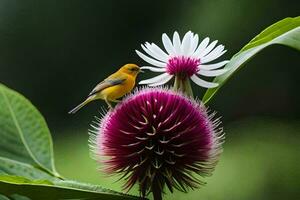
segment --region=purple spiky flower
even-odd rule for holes
[[[124,186],[129,190],[136,182],[139,186],[140,192],[143,197],[152,192],[155,200],[160,199],[165,186],[172,192],[174,188],[186,192],[189,188],[193,189],[205,183],[197,178],[196,179],[195,173],[203,177],[210,176],[218,161],[220,153],[222,152],[222,143],[224,138],[222,129],[217,127],[221,122],[217,119],[212,121],[212,115],[209,116],[206,109],[203,104],[172,91],[160,88],[153,88],[137,91],[117,105],[115,109],[108,112],[99,123],[97,130],[92,136],[91,141],[98,159],[105,157],[105,159],[101,159],[105,166],[104,170],[108,173],[121,173],[127,182]]]

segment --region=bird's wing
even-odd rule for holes
[[[88,96],[91,96],[103,90],[104,89],[105,89],[112,86],[122,84],[126,79],[126,77],[112,78],[114,77],[108,77],[108,78],[101,82],[97,85],[96,86],[90,93]]]

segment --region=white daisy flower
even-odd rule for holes
[[[218,41],[216,40],[210,43],[209,44],[210,39],[207,37],[199,43],[199,39],[198,34],[195,34],[190,31],[186,33],[181,41],[178,33],[174,31],[173,37],[173,41],[164,33],[162,36],[162,41],[166,52],[155,44],[146,42],[145,45],[141,45],[142,49],[150,56],[145,55],[136,49],[136,53],[145,61],[152,66],[142,66],[141,69],[147,69],[154,72],[161,72],[162,74],[139,82],[139,84],[146,84],[150,86],[157,86],[162,85],[171,80],[174,76],[178,76],[185,80],[188,77],[195,83],[200,86],[207,88],[217,87],[219,84],[206,81],[198,77],[198,75],[209,77],[215,77],[223,74],[228,70],[224,69],[219,69],[229,62],[228,60],[212,64],[210,62],[220,57],[226,52],[223,45],[216,46]]]

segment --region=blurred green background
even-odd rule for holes
[[[141,65],[146,64],[135,54],[134,49],[140,49],[140,44],[146,41],[161,44],[161,34],[165,32],[170,35],[176,30],[182,35],[189,30],[199,34],[201,39],[208,36],[212,39],[217,39],[227,47],[228,51],[222,59],[228,59],[260,31],[278,20],[289,16],[293,17],[300,14],[300,2],[296,0],[265,0],[261,1],[245,0],[202,0],[178,1],[164,0],[140,1],[136,0],[124,1],[42,0],[0,0],[0,81],[23,94],[32,101],[44,115],[53,134],[56,159],[59,171],[68,178],[101,184],[108,188],[120,190],[122,182],[115,183],[116,178],[108,178],[96,171],[98,164],[89,157],[87,131],[94,116],[99,116],[99,109],[105,105],[101,102],[94,102],[75,115],[68,115],[67,112],[84,98],[96,83],[104,78],[125,63],[132,62]],[[210,108],[217,111],[222,117],[226,133],[225,150],[213,176],[204,180],[208,183],[205,187],[187,194],[179,193],[167,195],[167,199],[240,199],[297,199],[300,195],[299,147],[300,143],[300,95],[298,86],[300,82],[300,55],[297,51],[281,46],[274,46],[265,50],[248,63],[220,91],[210,103]],[[198,96],[202,97],[204,89],[194,88]],[[147,78],[149,74],[143,75],[139,78]]]

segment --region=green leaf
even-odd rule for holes
[[[138,197],[128,195],[103,188],[99,186],[84,183],[80,183],[75,181],[63,180],[56,171],[54,165],[52,142],[49,130],[44,119],[35,107],[24,97],[18,93],[0,84],[0,176],[0,199],[12,199],[16,200],[39,199],[51,200],[60,199],[106,199],[110,200],[133,199],[138,199]]]
[[[16,193],[19,195],[25,196],[31,199],[55,200],[62,199],[89,199],[122,200],[129,200],[140,199],[137,197],[129,195],[125,195],[121,193],[113,192],[111,190],[103,189],[101,187],[88,184],[79,183],[68,181],[60,181],[52,183],[46,180],[33,181],[22,177],[12,176],[0,176],[0,186],[2,194],[6,196],[10,196]],[[72,185],[72,187],[69,186]]]
[[[11,195],[10,198],[13,200],[32,200],[30,198],[17,194],[13,194],[15,195]]]
[[[219,83],[219,87],[215,88],[208,89],[204,95],[202,100],[205,104],[211,99],[225,82],[238,70],[248,61],[253,57],[259,52],[270,45],[277,44],[285,45],[291,47],[295,49],[300,50],[300,16],[293,18],[286,18],[272,25],[267,28],[254,38],[246,45],[236,54],[232,57],[230,61],[225,67],[229,71],[222,75],[215,78],[213,82]]]
[[[5,196],[0,194],[0,200],[11,200],[9,198]]]
[[[1,84],[0,85],[0,156],[6,158],[17,161],[26,163],[42,169],[53,175],[58,176],[58,174],[55,169],[54,162],[52,141],[49,130],[45,121],[41,114],[38,111],[25,97]]]
[[[59,179],[55,177],[44,171],[34,167],[31,165],[14,160],[8,159],[9,158],[0,157],[0,175],[13,175],[23,177],[29,179],[37,179],[35,180],[41,179],[50,180],[52,181],[57,180]]]

